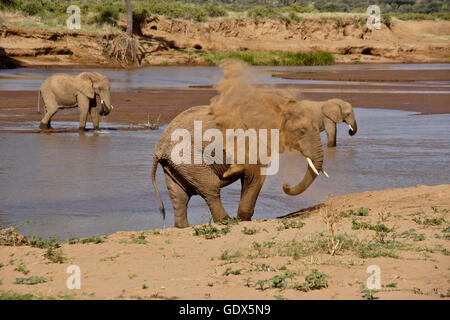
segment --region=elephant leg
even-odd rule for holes
[[[187,207],[190,197],[166,172],[165,176],[167,188],[171,199],[174,210],[175,227],[182,228],[189,227],[187,216]]]
[[[206,195],[203,196],[208,206],[213,217],[214,222],[217,222],[223,220],[230,219],[229,215],[228,215],[223,206],[220,197],[220,189],[218,189],[216,194],[209,194],[205,196]]]
[[[253,176],[246,176],[241,179],[242,188],[241,193],[241,198],[239,203],[238,212],[238,216],[241,220],[246,221],[250,221],[252,217],[254,212],[254,208],[260,191],[263,185],[265,180],[265,176],[259,175]]]
[[[80,112],[80,118],[79,129],[83,131],[85,130],[87,119],[89,111],[89,98],[83,95],[78,95],[77,98],[78,105]]]
[[[89,112],[90,112],[91,117],[94,129],[94,130],[98,130],[99,128],[100,117],[98,112],[98,108],[96,107],[91,107]]]
[[[40,123],[40,129],[44,130],[52,128],[51,127],[51,119],[58,109],[58,107],[56,104],[55,106],[51,105],[47,108],[47,105],[45,109],[46,111],[46,112],[43,118]]]
[[[325,130],[327,135],[328,145],[328,147],[335,147],[336,145],[336,123],[333,122],[333,121],[326,119],[324,121]]]

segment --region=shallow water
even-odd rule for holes
[[[217,67],[148,67],[134,70],[94,69],[111,79],[111,90],[120,90],[155,87],[178,87],[210,85],[218,84],[223,75],[222,70]],[[272,72],[284,72],[326,70],[372,70],[377,69],[400,70],[450,70],[450,64],[398,64],[386,65],[344,65],[322,66],[275,67],[271,66],[250,67],[256,71],[258,82],[266,84],[287,84],[292,83],[315,84],[349,84],[356,85],[360,82],[325,81],[284,79],[272,76]],[[77,74],[83,71],[91,71],[93,70],[71,69],[40,69],[21,68],[17,69],[8,69],[0,70],[0,90],[38,90],[43,81],[53,73],[60,73]],[[448,82],[421,81],[420,85],[435,87],[450,85]],[[363,82],[364,85],[377,83],[375,82]],[[405,83],[406,86],[410,86],[414,83]],[[395,85],[400,84],[396,81]]]
[[[16,225],[25,235],[57,236],[62,239],[108,234],[120,230],[140,230],[164,227],[150,178],[153,148],[163,129],[155,131],[126,131],[104,130],[97,132],[57,134],[0,134],[0,226]],[[450,183],[449,115],[435,115],[415,116],[408,112],[377,109],[355,109],[358,125],[358,133],[350,138],[345,124],[338,125],[338,148],[325,149],[325,168],[331,179],[326,179],[321,175],[306,192],[296,197],[284,195],[280,186],[286,181],[294,185],[302,177],[306,167],[305,159],[292,154],[282,155],[279,174],[268,177],[257,202],[254,219],[273,218],[322,202],[329,195],[337,195],[372,190],[400,187],[409,187],[418,184],[432,185]],[[208,222],[211,216],[203,199],[197,196],[191,199],[188,211],[190,225]],[[221,190],[223,203],[230,215],[234,216],[237,210],[241,184],[237,182]],[[166,226],[173,226],[173,213],[160,166],[156,177],[167,211]],[[26,123],[25,127],[35,128],[38,123]],[[76,122],[63,124],[69,127],[76,127]]]

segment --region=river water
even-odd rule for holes
[[[62,239],[109,234],[119,230],[143,230],[164,227],[164,222],[160,214],[150,177],[153,149],[164,127],[154,131],[126,131],[102,130],[98,132],[45,134],[22,134],[0,133],[0,227],[14,225],[26,235],[56,236]],[[338,148],[325,149],[325,161],[324,166],[331,179],[325,179],[322,174],[305,193],[295,197],[285,195],[281,189],[282,182],[296,184],[303,175],[307,164],[302,157],[294,154],[282,154],[279,174],[267,178],[257,202],[254,219],[278,217],[321,202],[328,196],[399,187],[409,187],[419,184],[432,185],[449,183],[450,146],[450,114],[415,116],[411,112],[377,109],[355,109],[359,130],[355,136],[350,137],[345,123],[338,126]],[[31,90],[47,76],[48,70],[19,70],[0,73],[0,90],[19,88]],[[203,76],[200,68],[182,68],[184,72],[171,68],[159,68],[173,73],[168,87],[179,81],[180,85],[205,85],[215,82],[214,67]],[[160,78],[146,74],[144,69],[133,71],[107,71],[113,73],[121,73],[130,80],[113,82],[116,88],[135,88],[143,83],[147,86],[160,86],[168,77]],[[189,204],[188,217],[191,225],[208,222],[211,216],[202,198],[194,196]],[[236,182],[222,190],[222,198],[225,208],[232,217],[236,214],[240,193],[240,183]],[[173,226],[173,213],[160,166],[156,177],[167,211],[166,226]],[[19,73],[30,74],[39,74],[39,81],[32,77],[20,78]],[[36,128],[39,123],[23,123],[20,128]],[[261,68],[260,78],[283,80],[266,76],[265,69]],[[14,74],[18,79],[8,82],[3,79]],[[78,123],[70,122],[61,126],[77,127]],[[145,77],[155,78],[153,82],[142,82]],[[126,74],[134,71],[135,76]],[[116,125],[108,123],[109,128]],[[324,145],[327,138],[323,135]]]

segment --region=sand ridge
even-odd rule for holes
[[[450,287],[448,229],[450,202],[450,185],[418,186],[409,188],[369,191],[330,198],[321,205],[295,213],[281,219],[257,220],[229,225],[229,232],[212,239],[194,235],[196,228],[154,230],[130,232],[119,232],[103,237],[101,243],[62,244],[62,254],[67,260],[62,263],[51,263],[43,256],[47,250],[25,246],[0,246],[0,278],[2,282],[0,290],[4,292],[33,293],[35,298],[76,299],[361,299],[368,275],[367,266],[376,265],[380,267],[382,288],[374,296],[380,299],[448,299]],[[331,256],[326,247],[328,232],[322,215],[324,210],[343,212],[335,226],[335,234],[353,240]],[[326,275],[328,287],[304,292],[296,288],[315,270]],[[66,270],[69,265],[78,265],[81,270],[81,290],[69,290],[66,286],[67,275]],[[18,277],[44,277],[47,282],[33,285],[13,284]],[[371,226],[382,225],[392,230],[383,235],[373,230],[360,228],[355,230],[353,221],[360,225],[367,224]],[[285,286],[273,287],[277,276],[282,276]],[[19,269],[21,263],[30,272],[25,276]],[[219,231],[227,225],[213,224]]]

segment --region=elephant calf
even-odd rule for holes
[[[113,108],[111,104],[110,91],[110,83],[108,78],[96,72],[84,72],[78,75],[71,75],[58,73],[51,76],[44,81],[40,88],[39,93],[43,100],[45,114],[40,124],[40,129],[51,129],[51,119],[56,112],[61,108],[73,108],[78,106],[80,113],[80,122],[79,126],[80,130],[85,130],[88,113],[90,113],[93,123],[94,129],[99,129],[99,124],[100,116],[104,116],[110,113]],[[38,113],[39,109],[40,96],[38,99]]]
[[[349,103],[340,99],[331,99],[326,101],[317,101],[303,100],[299,102],[305,105],[310,106],[314,113],[315,118],[319,126],[319,132],[326,131],[328,140],[328,147],[336,147],[336,123],[346,122],[349,127],[349,133],[352,137],[357,131],[357,125],[352,105]]]

